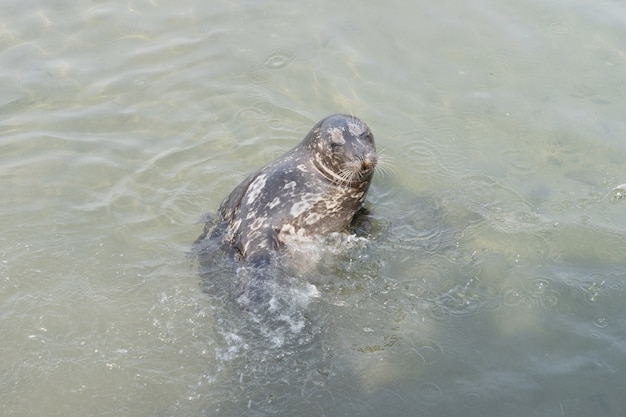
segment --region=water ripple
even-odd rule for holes
[[[437,384],[430,382],[425,382],[418,387],[417,398],[418,396],[419,401],[426,405],[431,406],[438,404],[442,399],[443,397],[441,388]]]
[[[475,392],[469,392],[462,395],[462,402],[465,407],[470,408],[476,408],[480,406],[482,401],[482,397],[479,393]]]
[[[440,346],[436,342],[432,341],[420,341],[414,346],[415,352],[424,363],[428,364],[432,364],[440,360],[443,356],[443,352]]]
[[[273,81],[274,77],[269,71],[261,69],[262,70],[254,70],[248,73],[248,80],[254,84],[265,84]]]
[[[593,325],[598,328],[602,329],[608,327],[610,324],[612,320],[610,316],[609,316],[605,314],[602,313],[595,315],[592,320]]]
[[[501,163],[507,170],[509,172],[514,175],[523,176],[529,175],[537,171],[538,165],[534,155],[522,149],[509,149],[501,153],[500,158]]]
[[[267,69],[274,71],[278,71],[283,70],[289,67],[294,61],[296,57],[295,53],[291,50],[287,49],[280,49],[273,52],[266,60],[264,64]]]

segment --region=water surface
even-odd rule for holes
[[[141,1],[23,2],[8,0],[0,6],[0,172],[2,182],[0,256],[0,408],[5,415],[81,416],[86,415],[196,415],[525,416],[618,416],[624,411],[626,251],[626,146],[624,142],[626,6],[617,1],[569,1],[315,2],[145,2]],[[303,267],[302,280],[280,283],[291,291],[270,321],[242,315],[227,297],[204,292],[195,261],[187,253],[203,226],[197,222],[206,211],[215,211],[223,197],[247,174],[291,148],[321,118],[335,112],[353,113],[366,121],[395,169],[375,179],[367,201],[377,222],[369,242],[338,252],[319,252],[320,261]]]

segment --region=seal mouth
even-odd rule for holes
[[[328,167],[320,161],[316,160],[315,165],[323,176],[329,181],[340,186],[348,186],[358,188],[372,176],[377,162],[377,155],[375,154],[357,157],[357,158],[342,165],[341,169],[337,172]]]

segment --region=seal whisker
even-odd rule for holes
[[[337,184],[343,186],[347,186],[354,180],[355,174],[356,174],[354,170],[350,168],[343,168],[338,174],[338,179]]]
[[[382,150],[377,152],[377,162],[375,167],[375,171],[379,173],[383,177],[391,172],[395,172],[395,166],[392,159],[386,153],[385,155]]]

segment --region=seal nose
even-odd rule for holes
[[[368,171],[373,170],[377,162],[377,159],[376,154],[369,153],[362,159],[361,164],[361,169],[364,171]]]

